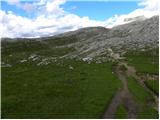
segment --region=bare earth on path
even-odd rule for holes
[[[128,111],[128,115],[127,118],[134,118],[138,117],[136,115],[138,108],[138,106],[134,100],[132,95],[129,91],[127,85],[127,79],[126,74],[125,72],[121,70],[120,65],[118,65],[117,67],[116,65],[115,72],[120,80],[121,80],[123,84],[123,88],[117,92],[117,93],[114,97],[106,111],[102,117],[102,118],[107,119],[111,119],[115,118],[115,114],[118,106],[122,103],[127,111]]]
[[[131,76],[138,80],[138,83],[148,91],[151,93],[155,100],[155,103],[152,103],[157,105],[155,107],[158,111],[159,102],[159,98],[147,87],[146,87],[144,83],[139,76],[137,76],[135,68],[131,66],[128,66],[127,63],[123,62],[119,62],[117,66],[114,69],[114,71],[120,80],[121,80],[123,84],[123,88],[119,90],[113,98],[111,102],[108,107],[104,113],[102,117],[104,119],[114,119],[117,109],[120,104],[124,105],[125,108],[127,112],[127,118],[129,118],[133,119],[137,118],[137,114],[139,110],[139,108],[137,104],[134,100],[133,96],[128,89],[127,82],[127,77],[130,76]],[[123,66],[125,66],[126,70],[124,70],[120,67]]]

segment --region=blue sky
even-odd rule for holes
[[[13,4],[12,6],[12,4],[8,4],[8,2],[6,1],[1,1],[1,10],[8,12],[8,11],[12,11],[13,13],[17,15],[26,17],[31,18],[35,18],[36,16],[36,12],[29,13],[23,9],[18,7],[17,6]],[[32,4],[34,2],[30,1],[26,1],[28,0],[20,2],[23,3],[28,3]]]
[[[126,14],[134,10],[135,8],[136,10],[139,6],[137,5],[137,1],[127,2],[114,1],[106,2],[103,1],[99,2],[94,1],[92,2],[86,2],[82,1],[78,2],[68,1],[70,2],[67,2],[64,6],[65,9],[71,13],[73,13],[79,15],[80,17],[87,16],[92,19],[99,20],[105,20],[110,17],[111,17],[116,14],[118,15],[122,14]],[[73,9],[70,8],[75,8]]]
[[[127,14],[134,10],[141,7],[137,5],[138,1],[107,1],[109,2],[103,1],[99,1],[101,2],[95,1],[68,1],[64,4],[60,6],[63,8],[64,8],[64,10],[70,13],[76,14],[77,15],[81,17],[86,16],[87,16],[91,19],[98,20],[106,20],[106,19],[111,17],[115,15],[115,14],[119,15],[123,14]],[[18,7],[15,5],[11,5],[9,4],[5,1],[1,1],[1,9],[7,12],[7,11],[11,11],[17,15],[18,15],[30,18],[36,18],[36,11],[29,13],[23,9]],[[23,1],[23,3],[34,3],[31,1]]]

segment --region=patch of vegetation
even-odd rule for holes
[[[145,81],[146,86],[150,89],[156,94],[159,95],[159,81],[157,80],[149,80]]]
[[[127,119],[127,114],[126,110],[122,104],[120,104],[117,109],[116,113],[115,117],[116,115],[116,119]]]
[[[141,119],[158,119],[159,117],[158,111],[154,110],[156,109],[150,108],[145,108],[143,111],[138,114],[138,118]]]
[[[65,55],[74,51],[76,50],[72,47],[66,47],[62,48],[55,48],[51,49],[41,50],[34,53],[42,56],[47,56],[52,57],[50,56],[56,57]]]
[[[12,54],[22,54],[20,53],[29,54],[38,53],[44,55],[51,55],[58,56],[66,54],[69,52],[71,52],[75,50],[73,47],[66,47],[56,48],[55,46],[65,45],[71,42],[72,41],[70,40],[75,41],[71,39],[73,38],[68,38],[65,42],[65,39],[59,40],[60,38],[57,40],[58,39],[54,40],[44,40],[43,42],[39,41],[31,40],[22,41],[18,41],[12,42],[2,41],[2,56],[6,56]]]
[[[59,57],[65,55],[74,51],[76,50],[72,47],[68,47],[52,48],[48,45],[40,42],[41,41],[36,41],[28,40],[26,41],[19,41],[11,42],[3,41],[2,44],[2,61],[13,65],[14,64],[18,64],[20,60],[25,59],[27,60],[30,56],[34,54],[43,57]]]
[[[41,50],[48,49],[48,47],[46,44],[42,44],[40,41],[30,40],[22,41],[24,40],[20,41],[18,41],[12,42],[2,41],[2,55],[8,55],[14,53],[28,52],[32,53],[36,51]]]
[[[148,119],[152,118],[153,119],[158,117],[158,112],[149,106],[150,101],[151,102],[154,103],[154,99],[152,95],[147,91],[139,84],[137,83],[139,82],[135,81],[137,80],[131,77],[129,77],[128,80],[128,87],[132,94],[134,95],[135,99],[137,102],[139,106],[139,109],[138,118]]]
[[[43,42],[45,42],[45,43],[52,46],[52,47],[55,46],[60,46],[69,44],[77,42],[79,40],[74,36],[69,36],[71,37],[67,37],[63,38],[65,37],[61,37],[57,38],[59,37],[55,38],[49,38]]]
[[[140,51],[142,52],[136,51],[129,52],[124,56],[127,58],[127,62],[131,65],[135,67],[137,71],[143,73],[158,74],[159,72],[159,50],[157,49],[152,49],[154,50],[144,51]]]
[[[112,72],[112,63],[103,63],[99,64],[93,63],[87,64],[86,62],[71,60],[65,60],[59,61],[61,65],[54,63],[48,65],[40,66],[36,66],[36,64],[22,63],[24,64],[16,64],[9,68],[2,68],[2,118],[99,118],[104,111],[103,111],[110,102],[112,98],[117,91],[121,86],[121,82]],[[70,70],[69,66],[74,67]]]
[[[150,94],[152,93],[150,93],[143,88],[138,82],[137,80],[132,77],[128,77],[128,87],[131,92],[134,96],[137,101],[142,104],[146,105],[149,101],[153,101],[154,100],[152,95]]]

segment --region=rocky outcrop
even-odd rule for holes
[[[63,58],[68,57],[73,58],[77,57],[80,58],[84,58],[88,57],[91,58],[99,56],[110,53],[111,52],[107,50],[111,50],[119,57],[127,51],[130,50],[139,50],[143,51],[146,49],[152,48],[156,48],[158,47],[159,37],[159,16],[155,16],[149,19],[141,19],[135,20],[135,19],[131,22],[126,24],[117,26],[110,29],[109,29],[102,27],[95,27],[83,28],[78,30],[65,33],[61,34],[51,37],[28,39],[23,39],[19,38],[14,40],[19,41],[36,41],[41,45],[46,47],[50,47],[51,49],[58,48],[74,48],[75,50],[60,57]],[[11,39],[5,38],[7,39],[2,39],[2,42],[5,41],[14,41]],[[4,47],[2,43],[2,48]],[[28,44],[32,44],[31,42]]]

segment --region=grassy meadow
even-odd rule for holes
[[[142,73],[157,74],[159,74],[159,50],[157,49],[151,49],[153,50],[143,51],[132,51],[128,52],[125,56],[127,60],[128,63],[136,68],[137,72]]]
[[[108,63],[98,64],[94,63],[88,64],[86,62],[70,60],[61,61],[60,65],[55,64],[51,64],[43,66],[37,66],[34,64],[29,64],[25,63],[17,64],[9,68],[2,68],[2,118],[99,118],[102,114],[119,88],[121,87],[121,82],[112,71],[112,63]],[[69,67],[72,66],[72,69]]]
[[[99,62],[93,61],[87,62],[77,59],[60,59],[59,57],[72,52],[76,49],[72,47],[62,47],[64,43],[63,39],[59,39],[54,41],[50,40],[40,41],[25,41],[11,42],[2,41],[2,62],[12,65],[9,67],[2,67],[1,72],[2,76],[1,83],[2,92],[1,96],[2,118],[31,118],[80,118],[101,118],[111,102],[117,91],[123,88],[123,84],[116,74],[113,69],[118,64],[111,62]],[[152,94],[143,87],[139,83],[134,77],[127,77],[127,85],[129,90],[134,97],[134,100],[138,103],[139,107],[137,115],[138,118],[158,118],[158,113],[150,103],[155,103]],[[131,51],[124,55],[126,61],[130,65],[135,67],[138,73],[158,75],[158,49],[147,52],[143,52]],[[127,108],[126,110],[122,104],[119,105],[115,114],[115,118],[127,118]],[[144,82],[148,88],[157,94],[159,90],[158,81],[151,81],[149,80]],[[66,44],[72,43],[75,40],[67,38]],[[126,71],[127,67],[121,66],[122,70],[120,71]],[[56,44],[61,47],[51,47]],[[40,63],[46,63],[44,64],[38,64]]]

